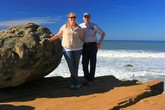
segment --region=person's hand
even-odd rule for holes
[[[45,38],[45,42],[46,41],[50,42],[54,40],[52,39],[54,35],[52,34],[48,36]]]
[[[99,49],[101,45],[101,43],[99,43],[95,46],[97,46],[97,49]]]
[[[45,38],[46,41],[51,42],[51,38]]]

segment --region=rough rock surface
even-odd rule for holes
[[[126,108],[120,110],[165,110],[165,93],[163,94],[162,94],[151,97],[146,98],[141,100],[135,104],[131,106],[126,107]]]
[[[19,85],[23,83],[43,77],[48,74],[56,68],[59,64],[61,60],[62,54],[62,49],[61,45],[60,40],[58,40],[54,42],[48,43],[50,42],[45,41],[45,37],[52,36],[51,32],[46,28],[33,23],[28,23],[28,24],[16,26],[0,31],[0,88],[11,87]]]
[[[163,92],[163,81],[159,80],[154,80],[146,82],[139,82],[135,80],[119,80],[113,76],[101,76],[96,78],[93,85],[89,87],[84,85],[82,85],[81,89],[77,90],[73,90],[66,86],[69,82],[69,78],[55,77],[44,78],[39,81],[34,81],[30,83],[20,86],[13,88],[0,89],[0,110],[19,110],[17,109],[26,110],[33,110],[31,109],[40,110],[125,110],[130,106],[135,105],[142,101],[147,99],[149,103],[143,103],[140,104],[143,108],[143,104],[144,104],[145,108],[148,106],[154,107],[151,109],[136,109],[137,105],[134,109],[128,109],[129,110],[165,110],[164,108],[165,94],[158,97],[155,97],[156,94],[157,96]],[[79,78],[83,81],[84,79],[83,77]],[[148,97],[152,98],[151,101]],[[153,108],[158,108],[154,109]]]

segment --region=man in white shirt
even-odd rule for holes
[[[95,75],[96,64],[97,58],[97,52],[100,47],[103,40],[104,40],[105,32],[99,27],[95,24],[91,22],[90,23],[91,17],[92,16],[88,13],[84,13],[83,17],[84,23],[81,23],[80,26],[83,30],[84,34],[83,32],[84,38],[84,42],[82,54],[82,64],[84,73],[84,77],[86,81],[85,84],[85,85],[90,86],[92,84],[93,84],[94,79]],[[98,43],[97,40],[96,34],[99,33],[101,38],[100,39]]]

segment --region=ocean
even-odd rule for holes
[[[121,80],[137,80],[143,82],[157,79],[162,80],[165,82],[165,41],[122,41],[104,40],[101,47],[98,51],[97,57],[96,76],[97,77],[99,76],[112,75]],[[63,56],[61,62],[59,65],[55,70],[45,77],[60,76],[65,77],[69,77],[70,75],[68,67],[64,58]],[[81,66],[81,61],[80,59],[79,72],[79,76],[83,76],[82,65]],[[164,92],[165,90],[165,84],[164,86]]]

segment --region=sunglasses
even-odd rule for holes
[[[72,18],[76,19],[76,16],[72,16],[74,17],[68,17],[72,19],[74,19]]]

